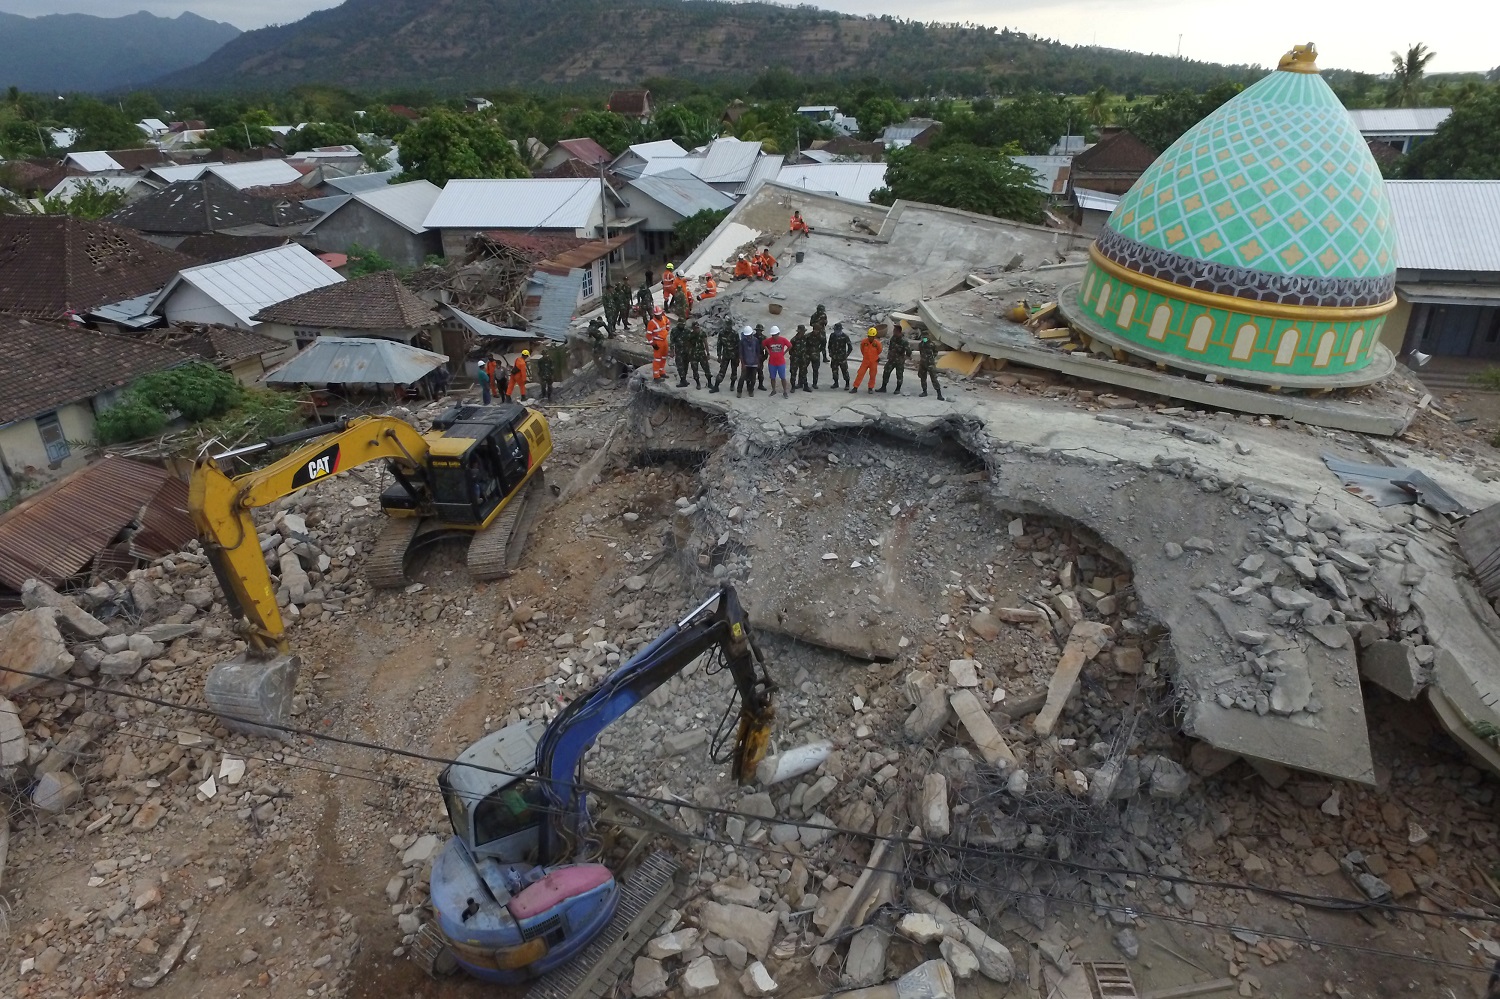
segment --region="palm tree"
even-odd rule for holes
[[[1413,107],[1420,95],[1427,66],[1436,55],[1422,43],[1417,43],[1408,47],[1404,56],[1398,52],[1392,52],[1393,76],[1389,90],[1387,104],[1394,107]]]
[[[1085,117],[1096,127],[1109,123],[1114,111],[1107,88],[1102,85],[1096,89],[1088,93],[1083,100],[1083,109]]]

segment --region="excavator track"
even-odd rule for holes
[[[572,959],[549,973],[530,987],[524,999],[597,999],[610,993],[631,965],[636,954],[659,927],[662,912],[679,899],[683,887],[676,877],[680,865],[668,854],[656,850],[642,862],[628,882],[621,886],[615,914],[600,934]]]
[[[365,574],[370,583],[377,588],[392,588],[404,586],[408,582],[405,569],[409,549],[422,525],[421,519],[416,517],[388,517],[377,538],[372,554],[366,561]]]
[[[517,567],[524,552],[525,542],[542,508],[546,491],[544,473],[539,470],[524,487],[521,494],[510,501],[499,517],[488,527],[476,533],[470,542],[467,557],[467,564],[470,575],[474,580],[487,581],[507,578]]]
[[[421,967],[428,976],[436,979],[451,976],[459,970],[457,961],[443,936],[431,922],[423,922],[409,948],[410,959]]]

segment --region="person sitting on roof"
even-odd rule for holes
[[[777,261],[775,257],[771,255],[768,249],[763,249],[759,255],[759,261],[761,268],[763,277],[767,280],[775,280],[775,269],[777,265]]]
[[[799,232],[804,235],[808,235],[813,231],[807,224],[802,217],[799,210],[794,210],[790,222],[790,232],[794,235]]]
[[[704,290],[697,296],[699,301],[715,298],[717,294],[717,282],[711,271],[705,275],[704,282]]]
[[[743,254],[739,254],[735,267],[734,276],[735,280],[744,279],[752,279],[755,277],[753,263]]]

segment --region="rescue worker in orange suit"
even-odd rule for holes
[[[661,279],[662,299],[664,307],[669,307],[675,293],[679,286],[679,281],[673,264],[668,263]]]
[[[793,212],[790,222],[790,232],[794,235],[800,232],[804,235],[808,235],[813,231],[807,224],[800,214],[800,209]]]
[[[744,254],[740,254],[735,265],[734,279],[738,280],[743,279],[753,279],[755,275],[754,272],[754,267],[751,262]]]
[[[488,356],[484,362],[489,384],[493,395],[498,396],[503,395],[501,388],[501,383],[498,378],[497,363],[493,356]]]
[[[652,370],[653,380],[663,380],[666,376],[666,362],[668,354],[668,322],[661,307],[653,307],[651,317],[647,320],[646,331],[648,343],[653,347]]]
[[[506,391],[507,401],[513,398],[518,398],[522,401],[526,400],[527,370],[527,360],[530,355],[529,350],[522,350],[520,356],[516,359]]]
[[[766,250],[762,250],[759,256],[759,261],[763,277],[767,280],[775,280],[775,269],[777,265],[777,259]]]
[[[862,360],[857,372],[854,384],[848,391],[856,394],[867,373],[869,378],[867,392],[872,394],[882,352],[876,328],[870,327],[860,345],[861,356]]]
[[[704,290],[697,296],[699,301],[711,299],[717,297],[717,283],[714,275],[710,272],[704,277]]]

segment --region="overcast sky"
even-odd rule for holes
[[[817,6],[861,14],[891,14],[909,18],[1001,25],[1074,44],[1092,44],[1166,54],[1176,53],[1181,35],[1181,55],[1208,61],[1270,65],[1296,41],[1317,42],[1321,65],[1380,73],[1390,69],[1390,51],[1423,41],[1438,55],[1428,67],[1431,72],[1484,71],[1500,63],[1500,51],[1494,43],[1500,19],[1494,0],[1323,0],[1262,0],[1254,5],[1243,0],[977,0],[816,0]],[[294,21],[313,10],[337,5],[327,0],[0,0],[0,9],[30,16],[75,11],[115,17],[142,9],[167,17],[187,10],[246,29]]]

